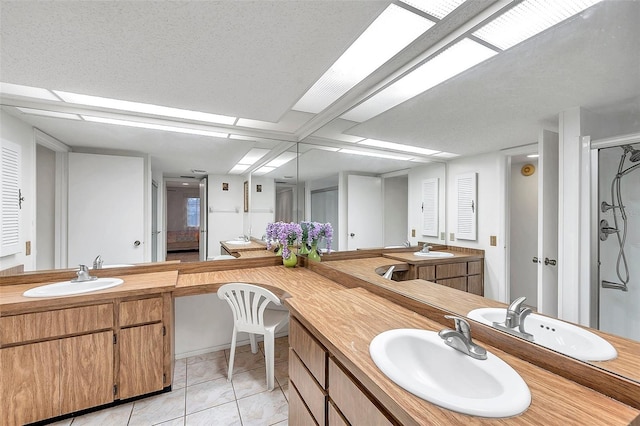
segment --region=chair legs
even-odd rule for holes
[[[234,326],[232,337],[230,352],[229,363],[228,373],[227,380],[230,381],[232,380],[233,369],[235,354],[236,344],[236,340],[237,336],[236,327]]]
[[[266,374],[266,378],[268,390],[271,391],[274,389],[274,330],[265,329],[264,338],[264,350],[265,354]]]
[[[247,333],[249,334],[249,336],[252,354],[256,354],[258,350],[258,346],[257,346],[255,334],[251,333]]]

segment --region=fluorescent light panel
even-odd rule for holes
[[[293,107],[294,110],[312,113],[319,113],[412,42],[431,27],[434,23],[420,16],[395,5],[391,4],[358,38]]]
[[[435,157],[444,158],[452,158],[460,156],[457,154],[445,152],[441,152],[437,154],[432,155]]]
[[[383,148],[406,152],[419,154],[424,155],[432,155],[440,151],[438,151],[407,145],[384,141],[371,139],[366,139],[358,143],[361,145]]]
[[[48,117],[68,119],[76,120],[80,120],[80,116],[76,114],[67,113],[54,111],[49,111],[45,110],[28,108],[22,107],[15,107],[20,111],[26,114],[36,115]]]
[[[476,31],[473,35],[503,50],[507,49],[545,30],[601,1],[599,0],[526,0],[506,12]]]
[[[531,154],[527,155],[527,158],[538,158],[539,156],[539,154]]]
[[[442,19],[464,2],[466,0],[402,0],[400,1],[439,19]]]
[[[33,87],[14,84],[8,83],[4,83],[0,82],[0,94],[14,95],[45,100],[55,101],[59,101],[61,100],[57,97],[50,91],[46,89]]]
[[[148,129],[197,135],[222,138],[225,138],[229,135],[225,133],[179,127],[156,124],[124,120],[106,118],[100,117],[81,115],[82,119],[86,121],[109,124]]]
[[[457,75],[479,63],[495,55],[495,51],[469,39],[465,38],[453,45],[418,68],[356,107],[344,114],[342,118],[360,122],[365,121],[416,96],[421,93]]]
[[[251,165],[244,165],[236,164],[229,172],[229,174],[240,174],[247,170],[250,166]]]
[[[134,112],[200,121],[221,124],[233,125],[236,118],[227,116],[175,108],[161,106],[150,104],[127,101],[73,93],[54,90],[53,92],[66,102],[70,103]]]
[[[258,176],[266,174],[276,170],[277,167],[275,167],[263,166],[253,172],[254,175],[258,175]]]
[[[273,160],[266,164],[267,167],[277,168],[287,163],[297,157],[297,154],[293,152],[285,152],[283,153]]]
[[[339,152],[347,154],[351,154],[365,156],[381,158],[389,159],[406,161],[410,161],[412,158],[395,155],[379,153],[368,151],[364,151],[349,149],[340,149]]]
[[[269,149],[253,148],[237,163],[243,165],[252,165],[267,154],[270,150]]]

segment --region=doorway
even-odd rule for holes
[[[200,260],[200,243],[201,233],[200,220],[201,212],[200,181],[195,179],[166,180],[166,219],[167,228],[166,237],[166,257],[167,261],[195,262]]]

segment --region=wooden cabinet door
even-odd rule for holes
[[[157,391],[163,389],[163,323],[157,323],[143,326],[121,329],[119,335],[119,353],[120,357],[119,374],[119,398],[124,399]]]
[[[0,396],[1,418],[0,425],[20,425],[60,415],[60,344],[58,340],[50,341],[0,349],[0,364],[2,371],[0,378]]]
[[[62,339],[60,343],[61,365],[61,413],[64,414],[113,402],[113,391],[114,379],[113,374],[114,364],[113,331],[102,332]]]

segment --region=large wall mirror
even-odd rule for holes
[[[53,2],[45,7],[39,2],[8,2],[3,11],[3,82],[45,88],[49,98],[2,93],[2,138],[33,142],[34,129],[39,129],[38,146],[47,147],[40,158],[25,148],[23,154],[31,166],[23,212],[26,224],[56,218],[58,206],[73,202],[80,206],[65,214],[58,232],[67,233],[67,217],[100,225],[111,219],[93,216],[91,210],[120,211],[117,206],[97,203],[109,192],[130,191],[125,182],[110,189],[87,181],[68,199],[51,184],[70,170],[96,171],[97,164],[81,158],[81,154],[121,155],[141,159],[119,169],[118,176],[138,170],[147,184],[141,190],[147,204],[134,207],[146,217],[144,235],[166,231],[168,218],[162,210],[167,197],[165,177],[179,180],[185,174],[195,185],[189,194],[200,193],[200,180],[207,177],[206,209],[210,255],[221,240],[249,234],[260,239],[269,221],[331,221],[336,231],[332,250],[395,246],[421,241],[457,245],[447,238],[451,229],[447,181],[497,152],[534,143],[541,129],[558,130],[558,114],[576,106],[613,119],[596,131],[619,133],[622,123],[638,123],[640,87],[638,43],[640,36],[640,2],[606,0],[548,31],[508,49],[429,90],[374,116],[360,119],[351,111],[365,104],[404,73],[408,73],[454,29],[462,29],[487,11],[520,2],[468,1],[318,114],[290,109],[302,95],[388,5],[416,11],[397,2],[300,2],[293,10],[287,2],[186,2],[177,9],[155,2],[126,2],[113,8],[109,2]],[[189,26],[189,47],[179,46],[172,53],[134,50],[128,57],[120,44],[106,63],[104,51],[116,38],[104,37],[105,45],[87,46],[78,56],[75,20],[84,11],[87,26],[121,21],[126,17],[146,16],[166,23],[183,10],[207,18],[205,27]],[[235,115],[223,124],[142,113],[134,113],[63,101],[52,89]],[[372,145],[377,140],[427,147],[458,154],[459,158],[412,156]],[[241,7],[257,22],[273,21],[264,43],[255,43],[260,26],[236,25],[242,31],[225,31],[233,27],[212,25],[217,19],[235,20]],[[488,238],[476,246],[494,251],[486,270],[495,275],[504,273],[504,256],[496,254],[502,247],[490,247]],[[49,224],[49,239],[37,230],[26,236],[42,255],[57,242]],[[157,33],[145,39],[142,26],[130,22],[140,46],[159,47]],[[226,53],[237,59],[240,50],[243,57],[267,62],[268,67],[224,60]],[[158,56],[175,66],[164,81],[158,73]],[[259,163],[243,168],[242,160],[253,151],[263,155]],[[85,262],[102,253],[109,264],[120,260],[92,246]],[[196,135],[157,130],[162,125],[184,126]],[[184,34],[162,26],[162,38],[184,40]],[[33,27],[66,29],[58,34],[31,32]],[[200,74],[178,78],[188,62]],[[283,153],[285,162],[264,170]],[[114,124],[114,117],[129,120],[124,126]],[[145,8],[144,12],[122,13],[133,7]],[[164,217],[156,229],[151,217]],[[157,128],[139,127],[147,119]],[[499,181],[485,193],[500,191]],[[70,233],[68,243],[84,236]],[[251,75],[251,86],[238,78]],[[504,213],[494,203],[495,218]],[[50,170],[50,178],[35,175]],[[433,203],[424,206],[426,192]],[[44,188],[42,198],[35,193],[38,187]],[[141,261],[163,260],[149,256]],[[237,164],[242,171],[230,173]],[[581,159],[572,164],[578,171]]]

